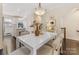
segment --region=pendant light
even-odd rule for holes
[[[38,8],[36,8],[35,13],[37,15],[41,16],[45,14],[45,10],[41,7],[41,3],[40,2]]]

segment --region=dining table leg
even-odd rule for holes
[[[37,53],[36,49],[32,49],[31,51],[31,55],[37,55]]]

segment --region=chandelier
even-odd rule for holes
[[[45,14],[45,10],[41,7],[41,3],[40,2],[38,8],[36,8],[35,13],[37,15],[41,16]]]

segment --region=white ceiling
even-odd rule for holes
[[[14,15],[23,16],[27,16],[33,14],[35,8],[39,6],[38,5],[37,3],[4,3],[3,6],[3,14],[6,15]],[[57,3],[59,4],[55,3],[43,3],[42,6],[43,8],[47,9],[47,13],[57,14],[61,12],[61,14],[68,13],[68,11],[69,11],[74,8],[79,8],[79,4],[74,4],[70,3],[72,4],[62,3],[63,4],[59,3],[61,4]]]

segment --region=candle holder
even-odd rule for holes
[[[35,36],[39,36],[40,34],[40,25],[41,24],[37,23],[35,25]]]
[[[54,32],[55,30],[56,23],[56,19],[53,17],[55,16],[51,17],[50,17],[49,21],[47,23],[47,31],[50,32]]]

